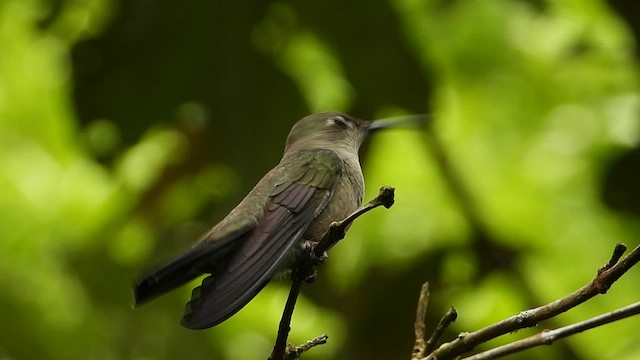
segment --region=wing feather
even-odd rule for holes
[[[248,222],[239,228],[239,231],[227,234],[223,237],[208,241],[200,241],[193,247],[183,254],[174,259],[165,265],[148,274],[134,284],[134,306],[138,306],[147,302],[201,275],[202,271],[200,264],[204,262],[209,264],[218,262],[221,259],[232,249],[234,241],[254,227]],[[212,234],[205,235],[204,240],[209,240]]]
[[[290,249],[300,241],[307,228],[330,201],[334,186],[342,171],[342,162],[336,154],[328,150],[317,150],[300,153],[293,161],[298,161],[302,169],[274,186],[262,217],[258,221],[256,228],[250,233],[237,251],[220,271],[204,279],[201,285],[193,291],[191,300],[187,304],[182,322],[184,326],[194,329],[202,329],[216,325],[234,314],[250,301],[268,282],[284,261]]]

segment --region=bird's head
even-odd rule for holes
[[[307,116],[297,122],[293,127],[289,134],[286,144],[285,153],[287,153],[294,149],[299,150],[311,148],[345,149],[356,153],[366,136],[371,122],[362,120],[339,112],[324,112]]]
[[[357,156],[358,149],[368,134],[382,129],[409,126],[413,127],[426,121],[427,115],[411,115],[371,121],[362,120],[340,112],[323,112],[304,117],[294,125],[288,136],[285,149],[285,155],[294,151],[317,148],[333,149],[337,151],[346,151]]]

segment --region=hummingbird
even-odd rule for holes
[[[364,193],[364,180],[357,151],[367,135],[375,130],[395,126],[388,120],[366,121],[338,112],[323,112],[304,117],[295,124],[289,133],[281,161],[265,175],[236,207],[187,251],[144,277],[134,285],[134,307],[145,303],[202,275],[209,274],[192,292],[191,299],[186,305],[181,324],[190,329],[206,329],[225,321],[252,300],[275,275],[292,269],[310,247],[324,236],[332,222],[344,219],[362,204]]]

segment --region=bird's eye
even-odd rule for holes
[[[348,121],[342,116],[339,115],[334,117],[331,120],[332,124],[337,126],[341,128],[341,129],[345,129],[349,127],[350,125]]]

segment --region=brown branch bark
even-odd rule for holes
[[[454,340],[441,346],[424,359],[429,360],[437,360],[452,359],[470,351],[478,345],[501,335],[524,328],[534,326],[540,322],[555,316],[579,305],[597,295],[606,293],[613,283],[617,280],[640,260],[640,245],[619,261],[626,248],[625,244],[617,244],[609,262],[599,269],[597,274],[592,281],[568,295],[550,303],[536,308],[524,311],[518,314],[482,329],[469,333],[462,333]]]
[[[269,360],[284,360],[287,353],[287,340],[290,330],[290,326],[297,299],[302,285],[302,281],[292,276],[292,284],[279,325],[276,339],[273,350],[268,359]]]
[[[425,356],[427,344],[425,340],[425,318],[428,305],[429,295],[429,283],[425,282],[421,288],[416,313],[416,319],[414,325],[415,341],[412,353],[412,357],[411,360],[417,360]]]
[[[580,332],[604,325],[608,323],[629,317],[640,313],[640,302],[635,303],[627,306],[599,316],[580,322],[553,330],[545,330],[533,336],[505,345],[462,359],[463,360],[484,360],[495,359],[507,355],[522,351],[532,347],[543,345],[550,345],[556,340],[570,336]]]
[[[440,338],[449,325],[457,319],[457,312],[455,307],[451,306],[447,312],[443,316],[434,330],[431,336],[427,342],[427,345],[425,351],[426,354],[430,354],[435,349]]]
[[[327,335],[323,336],[324,341],[315,341],[311,340],[306,343],[305,350],[299,352],[287,348],[287,340],[294,309],[303,282],[313,278],[318,258],[322,258],[326,252],[338,242],[344,238],[348,227],[353,221],[363,214],[380,206],[390,208],[394,202],[394,188],[390,186],[384,186],[380,188],[378,196],[362,206],[342,221],[333,222],[325,235],[313,248],[309,255],[301,264],[298,268],[293,270],[292,277],[292,286],[281,318],[275,343],[272,352],[267,360],[282,360],[297,359],[301,353],[315,346],[326,343]]]

